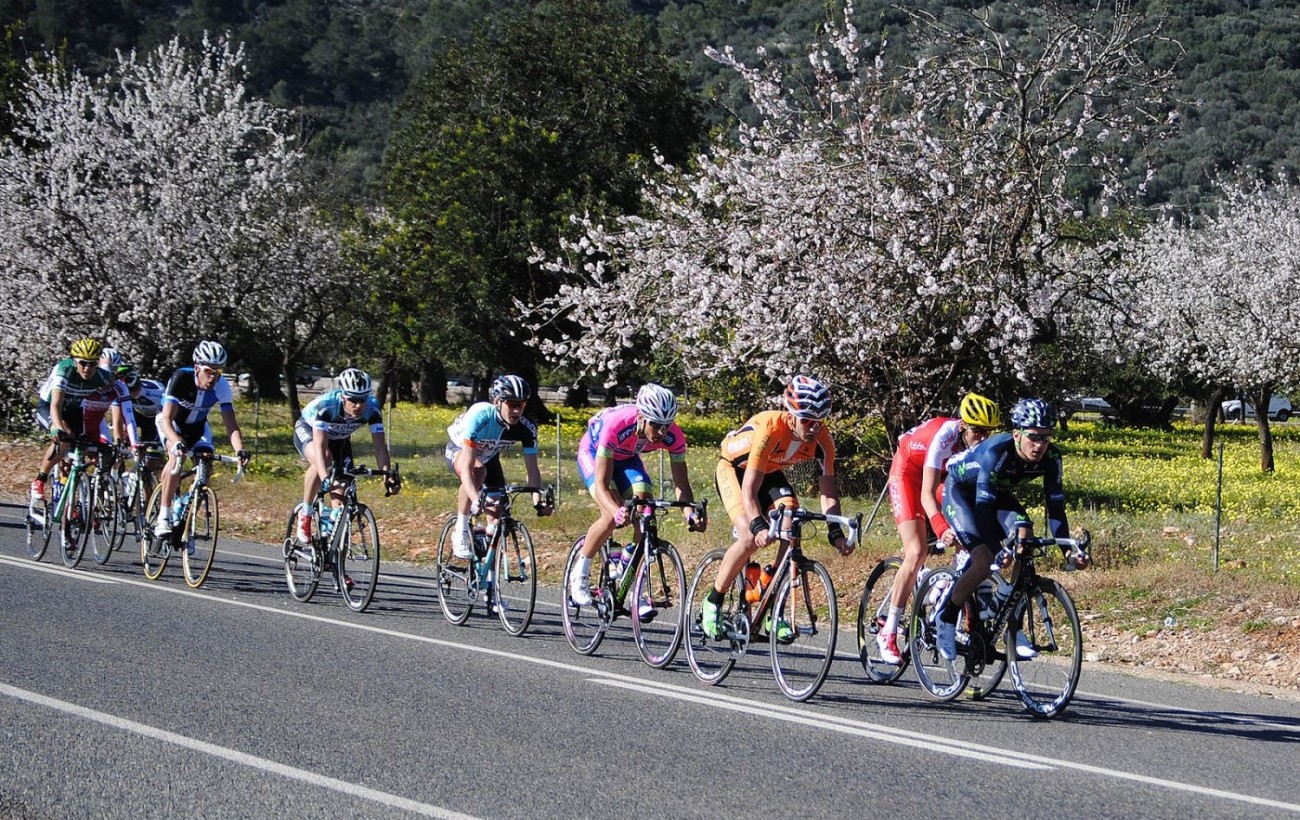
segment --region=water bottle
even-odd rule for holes
[[[1012,584],[1004,577],[999,574],[997,587],[994,594],[998,607],[1010,597],[1012,590]]]
[[[609,570],[611,580],[618,580],[626,570],[630,563],[635,547],[633,543],[628,543],[618,552],[611,553],[609,560]]]
[[[188,493],[178,495],[175,500],[172,507],[172,518],[174,524],[182,519],[184,508],[188,499]]]
[[[984,622],[990,621],[996,612],[996,608],[1002,601],[995,601],[994,583],[989,579],[985,579],[980,585],[977,591],[977,599],[979,606],[979,619]]]
[[[745,596],[747,601],[751,603],[758,603],[761,599],[763,589],[762,578],[762,571],[760,565],[756,562],[750,561],[745,568],[745,575],[746,579]]]
[[[327,537],[332,533],[338,512],[337,508],[326,508],[320,516],[320,528],[322,537]]]

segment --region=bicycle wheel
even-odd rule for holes
[[[982,700],[994,691],[1004,676],[1007,666],[1006,642],[998,640],[991,646],[986,646],[984,663],[978,674],[971,675],[966,692],[973,700]],[[994,587],[1001,576],[995,573],[992,579]],[[991,587],[987,592],[981,590],[975,594],[992,594]],[[977,609],[972,603],[972,609]]]
[[[60,535],[61,557],[64,565],[69,568],[75,568],[82,559],[86,545],[86,534],[90,527],[91,503],[92,496],[90,482],[84,475],[78,475],[74,487],[65,488],[65,493],[70,493],[65,503],[63,518],[60,524]]]
[[[701,623],[701,605],[714,586],[725,550],[718,549],[706,554],[699,563],[689,589],[686,614],[686,645],[688,662],[695,676],[706,685],[716,685],[724,679],[747,649],[750,629],[748,611],[743,602],[743,582],[738,574],[719,609],[719,621],[727,632],[720,638],[711,638],[704,633]]]
[[[791,701],[802,702],[813,696],[825,681],[834,657],[838,628],[838,603],[830,574],[819,561],[805,560],[796,565],[792,563],[787,575],[792,581],[780,580],[772,609],[776,635],[769,634],[770,655],[773,673],[780,689]],[[780,636],[782,620],[789,625],[790,635],[788,639]]]
[[[686,583],[682,560],[675,546],[666,541],[658,540],[652,544],[653,557],[640,564],[631,592],[633,599],[628,607],[632,613],[632,630],[638,650],[645,662],[653,668],[660,669],[672,662],[680,647],[684,631],[686,609],[684,602]],[[639,614],[644,603],[651,608],[647,614]]]
[[[879,562],[873,570],[866,583],[859,603],[857,619],[857,642],[860,661],[869,679],[874,682],[887,684],[895,681],[905,672],[908,662],[906,619],[901,618],[897,626],[897,641],[902,659],[902,664],[887,663],[881,656],[877,638],[888,617],[893,585],[903,561],[899,556],[892,556]]]
[[[299,543],[296,536],[297,522],[304,504],[300,501],[292,511],[286,526],[285,536],[282,542],[285,570],[285,578],[289,593],[296,601],[305,602],[310,600],[317,589],[322,572],[323,562],[321,552],[316,548],[315,543],[303,544]],[[318,532],[318,522],[313,520],[313,532]]]
[[[516,636],[522,635],[530,624],[535,609],[537,584],[534,546],[530,533],[522,522],[516,520],[502,521],[499,526],[505,527],[495,549],[493,603],[506,633]]]
[[[1009,662],[1013,685],[1024,706],[1036,717],[1053,718],[1066,709],[1076,689],[1081,672],[1082,652],[1082,638],[1080,624],[1074,603],[1064,588],[1050,579],[1039,578],[1027,599],[1020,617],[1013,618],[1007,629],[1006,641],[1007,647],[1016,647],[1014,631],[1022,621],[1024,634],[1036,654],[1031,658],[1021,658],[1013,648],[1009,653]]]
[[[50,511],[49,504],[43,499],[30,501],[25,518],[26,543],[30,558],[39,562],[47,549],[52,531],[48,518]]]
[[[196,487],[192,490],[188,514],[184,523],[183,546],[181,551],[182,565],[186,583],[192,588],[197,588],[204,583],[213,564],[218,540],[219,524],[218,496],[207,485]]]
[[[136,533],[134,509],[136,502],[138,476],[134,471],[122,471],[115,481],[115,491],[116,501],[114,508],[116,521],[115,525],[113,550],[121,549],[125,542],[127,535]]]
[[[965,672],[965,660],[959,655],[955,661],[947,661],[939,653],[935,636],[934,617],[937,610],[942,604],[956,577],[950,568],[939,568],[930,573],[916,592],[908,625],[910,654],[913,668],[922,687],[931,697],[943,701],[949,701],[957,697],[965,688],[969,679]],[[958,632],[963,631],[966,616],[964,612],[958,623]],[[959,653],[963,649],[959,643]]]
[[[380,563],[380,544],[376,521],[372,512],[366,505],[358,503],[348,518],[337,525],[344,527],[343,534],[334,536],[337,549],[335,556],[335,570],[345,602],[349,608],[356,612],[365,612],[372,600],[378,583]]]
[[[477,596],[477,572],[471,560],[456,558],[452,550],[452,529],[456,523],[456,515],[451,515],[444,526],[440,538],[436,564],[437,590],[440,606],[447,620],[454,625],[461,625],[467,620]]]
[[[161,499],[161,484],[153,489],[148,499],[142,524],[142,537],[140,543],[141,561],[145,576],[151,580],[156,580],[161,574],[166,565],[171,553],[169,536],[160,537],[155,534],[154,525],[158,518]]]
[[[606,630],[613,619],[613,599],[608,571],[608,541],[591,561],[591,570],[594,576],[589,584],[593,601],[590,606],[579,606],[573,603],[568,592],[570,575],[585,542],[585,535],[578,538],[571,547],[565,564],[561,590],[562,603],[561,610],[563,626],[566,638],[573,649],[581,655],[593,654],[602,641]]]
[[[109,474],[98,472],[91,478],[91,504],[90,525],[85,536],[89,540],[93,558],[96,564],[103,565],[107,562],[116,544],[119,521],[119,514],[115,479]]]

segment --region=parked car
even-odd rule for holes
[[[1281,422],[1287,422],[1293,413],[1292,404],[1286,396],[1273,395],[1270,400],[1268,414],[1268,418]],[[1238,420],[1242,418],[1243,405],[1241,400],[1235,399],[1222,402],[1222,410],[1225,420]],[[1250,419],[1256,416],[1255,407],[1248,401],[1245,405],[1245,418]]]
[[[304,388],[309,388],[313,387],[318,379],[323,378],[329,378],[333,376],[329,370],[318,365],[311,365],[299,370],[298,370],[295,376],[295,381]]]

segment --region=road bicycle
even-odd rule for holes
[[[144,445],[133,454],[133,463],[131,469],[123,469],[126,458],[119,459],[115,484],[117,499],[117,526],[114,549],[122,549],[128,536],[133,538],[138,548],[143,539],[149,520],[146,515],[147,502],[158,483],[157,474],[163,463],[163,451],[160,444],[152,443]]]
[[[457,558],[453,551],[454,528],[457,524],[456,514],[449,516],[440,536],[436,567],[438,601],[445,617],[453,625],[465,624],[475,603],[483,598],[490,613],[495,613],[508,634],[519,637],[528,629],[535,610],[537,577],[534,543],[525,524],[513,515],[514,498],[520,494],[542,493],[544,501],[534,506],[537,512],[554,507],[554,488],[511,484],[501,488],[482,488],[477,507],[480,512],[471,523],[474,544],[472,558]],[[496,530],[488,534],[482,523],[488,510],[495,511],[497,518]]]
[[[327,574],[349,608],[357,612],[364,612],[372,601],[379,577],[380,545],[376,521],[369,507],[357,499],[355,478],[362,476],[391,476],[400,482],[399,467],[393,464],[389,470],[371,469],[358,465],[336,470],[328,482],[324,482],[311,508],[313,538],[310,543],[302,544],[297,539],[297,523],[304,506],[301,500],[294,508],[287,523],[283,549],[286,581],[290,595],[297,601],[306,602],[312,598],[323,576]],[[342,505],[336,508],[331,506],[328,496],[342,490]],[[392,495],[393,489],[386,489],[385,496]]]
[[[81,437],[73,437],[68,455],[55,464],[50,474],[51,499],[48,503],[43,499],[29,501],[25,524],[29,556],[34,560],[41,560],[55,531],[59,533],[60,557],[65,567],[74,568],[80,563],[87,545],[91,546],[97,563],[105,563],[111,550],[115,497],[105,475],[97,469],[99,458],[98,441]]]
[[[600,548],[591,565],[591,605],[581,606],[574,603],[568,593],[568,580],[585,544],[586,535],[580,536],[571,547],[564,568],[562,592],[562,620],[566,639],[575,651],[588,656],[596,651],[615,620],[620,616],[630,617],[635,645],[643,660],[653,668],[664,668],[674,659],[683,639],[686,609],[683,605],[686,582],[683,562],[675,545],[659,536],[656,512],[671,509],[692,509],[695,515],[690,526],[693,531],[707,528],[707,499],[697,502],[656,499],[631,499],[624,504],[637,530],[630,551],[619,545],[612,535]]]
[[[1028,538],[1018,542],[1013,535],[1005,542],[997,560],[999,588],[992,601],[980,601],[978,594],[965,604],[957,622],[957,659],[948,662],[938,653],[934,620],[958,574],[950,568],[938,569],[928,575],[918,591],[909,621],[909,645],[913,668],[925,692],[942,702],[956,698],[974,678],[981,676],[994,680],[991,689],[1009,667],[1013,688],[1025,708],[1036,717],[1052,718],[1066,709],[1077,687],[1082,663],[1082,634],[1076,606],[1062,585],[1037,573],[1036,560],[1045,557],[1049,546],[1071,551],[1067,569],[1072,566],[1076,555],[1087,555],[1091,539],[1086,531],[1081,539]],[[1023,636],[1023,646],[1017,646],[1017,632]]]
[[[181,472],[181,458],[172,472],[182,480],[192,478],[189,488],[178,494],[172,509],[173,529],[169,535],[158,537],[152,524],[158,520],[162,489],[161,484],[152,491],[146,508],[144,532],[141,542],[141,560],[146,578],[153,580],[159,578],[172,554],[180,554],[186,585],[197,589],[206,579],[214,561],[219,531],[219,511],[217,495],[209,484],[213,462],[239,465],[231,483],[237,482],[244,475],[244,468],[237,458],[216,454],[209,450],[190,453],[196,466]]]
[[[821,521],[842,526],[850,546],[857,543],[862,523],[862,514],[851,517],[818,513],[798,507],[780,506],[769,513],[769,535],[779,548],[770,584],[756,587],[748,572],[739,573],[726,592],[725,600],[719,607],[719,621],[724,633],[717,639],[704,633],[701,606],[715,584],[726,550],[717,549],[704,556],[695,573],[689,593],[687,655],[692,671],[704,684],[715,685],[723,681],[753,641],[767,640],[773,674],[779,688],[790,699],[799,703],[812,697],[826,680],[834,654],[838,629],[838,604],[831,576],[823,563],[805,556],[802,549],[803,523]]]

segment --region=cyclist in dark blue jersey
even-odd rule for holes
[[[308,404],[294,429],[294,445],[309,465],[304,476],[303,505],[296,531],[298,541],[305,544],[311,541],[311,510],[323,482],[337,468],[347,472],[352,466],[351,435],[364,426],[369,426],[377,468],[387,471],[390,463],[381,408],[372,394],[372,378],[358,368],[347,368],[337,375],[335,390],[324,393]],[[400,483],[395,476],[385,476],[386,490],[392,495],[400,491]],[[342,495],[335,495],[331,504],[336,508],[342,505]]]
[[[218,406],[232,447],[243,467],[249,459],[235,415],[230,384],[221,377],[228,358],[223,346],[214,341],[201,341],[193,351],[193,367],[183,367],[176,370],[168,382],[164,392],[162,409],[155,420],[159,438],[168,451],[169,459],[161,477],[161,503],[154,533],[163,538],[172,532],[171,509],[180,480],[176,469],[186,453],[212,452],[214,448],[207,416],[213,406]]]
[[[1062,478],[1062,455],[1051,439],[1057,416],[1049,405],[1037,397],[1020,400],[1011,411],[1012,432],[995,435],[950,461],[944,488],[943,514],[962,545],[968,549],[971,556],[946,602],[937,612],[936,637],[940,654],[948,660],[956,659],[956,623],[962,608],[982,582],[990,576],[994,553],[1008,533],[1015,531],[1022,540],[1032,535],[1032,526],[1024,507],[1011,492],[1012,486],[1042,477],[1048,524],[1054,538],[1069,538]],[[1085,568],[1088,560],[1085,553],[1075,553],[1076,567]]]

